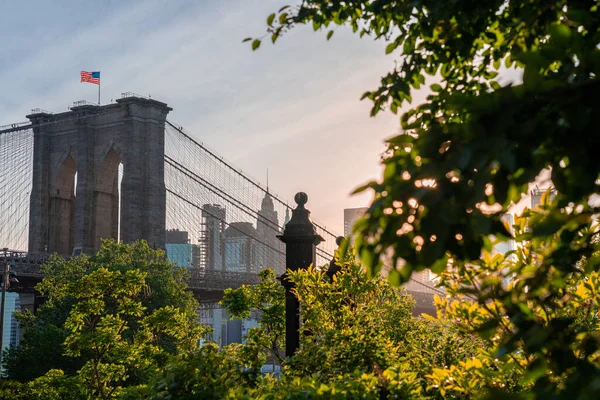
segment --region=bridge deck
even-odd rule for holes
[[[207,292],[222,292],[228,288],[237,288],[244,284],[252,285],[259,282],[258,274],[222,271],[200,270],[190,269],[187,283],[190,289],[194,292],[208,294]],[[0,257],[0,264],[6,262],[16,274],[18,279],[33,283],[41,281],[44,275],[41,269],[42,265],[48,260],[49,256],[45,254],[30,254],[25,252],[15,251],[8,251],[5,256]],[[212,298],[219,294],[216,293],[207,297]]]

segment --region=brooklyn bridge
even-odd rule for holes
[[[281,274],[285,268],[285,247],[277,238],[290,214],[290,207],[265,186],[250,177],[167,118],[170,109],[165,103],[130,93],[124,93],[115,103],[101,106],[83,101],[75,102],[68,112],[56,113],[35,108],[27,117],[29,121],[0,126],[0,249],[4,249],[4,260],[17,274],[22,292],[32,292],[33,284],[42,278],[40,267],[51,253],[67,257],[95,253],[104,237],[129,242],[144,238],[152,247],[165,249],[170,260],[190,272],[189,285],[200,301],[215,302],[225,288],[256,282],[258,270],[269,266]],[[317,248],[317,258],[323,265],[332,259],[336,236],[316,222],[317,232],[326,240]]]
[[[279,276],[285,271],[285,246],[277,239],[290,217],[291,208],[269,188],[250,177],[168,118],[171,109],[167,104],[131,93],[124,93],[114,104],[98,105],[83,101],[75,102],[67,112],[57,113],[34,108],[25,121],[0,127],[0,261],[16,273],[19,284],[10,290],[19,292],[20,307],[34,310],[41,300],[33,287],[43,278],[41,267],[52,253],[65,257],[95,253],[105,237],[128,243],[143,238],[153,247],[163,249],[174,264],[189,271],[188,284],[201,304],[200,319],[214,327],[216,342],[226,343],[227,317],[217,310],[224,289],[257,282],[257,273],[264,268],[273,268]],[[317,264],[322,265],[330,263],[336,246],[336,235],[314,220],[315,232],[325,240],[316,247]],[[437,290],[426,283],[414,281],[418,289],[412,292],[420,312],[432,310],[432,296]]]

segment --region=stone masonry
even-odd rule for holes
[[[59,114],[37,113],[27,116],[33,124],[34,138],[33,184],[30,201],[29,247],[31,253],[56,253],[63,255],[95,252],[99,247],[101,238],[117,238],[120,213],[120,237],[125,243],[144,238],[152,246],[163,249],[165,241],[165,211],[166,195],[164,179],[164,134],[166,117],[171,108],[159,101],[137,97],[126,97],[106,106],[83,105],[72,107],[71,111]],[[121,207],[119,211],[118,167],[123,163],[123,176],[121,186]]]

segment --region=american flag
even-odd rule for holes
[[[100,72],[93,72],[81,71],[81,82],[86,82],[94,84],[100,84]]]

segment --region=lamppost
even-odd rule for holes
[[[286,244],[286,271],[280,278],[286,294],[286,357],[292,357],[299,346],[300,312],[299,304],[298,300],[292,291],[293,284],[287,280],[288,271],[295,271],[299,269],[306,269],[312,264],[314,265],[316,261],[316,246],[324,240],[321,236],[316,233],[315,227],[310,220],[310,212],[303,206],[308,202],[308,197],[304,192],[300,192],[295,195],[295,201],[298,205],[292,212],[292,216],[290,220],[285,226],[283,234],[277,237]]]

